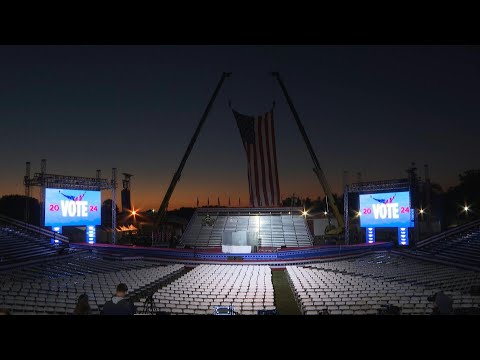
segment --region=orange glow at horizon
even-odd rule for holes
[[[187,190],[179,189],[179,191],[175,190],[170,200],[168,208],[170,210],[178,209],[182,207],[197,207],[197,197],[199,207],[210,205],[211,206],[218,206],[218,198],[220,201],[220,206],[227,207],[249,207],[249,195],[248,191],[243,191],[229,192],[220,190],[217,192],[213,189],[206,189],[196,192],[191,189]],[[155,196],[146,189],[141,190],[132,191],[132,200],[135,199],[135,203],[140,207],[146,209],[152,209],[158,210],[165,194],[164,192],[154,190]],[[302,187],[302,193],[293,191],[281,192],[281,200],[291,197],[294,192],[296,197],[304,198],[308,197],[313,200],[324,196],[323,192],[318,186],[307,192],[305,187]]]

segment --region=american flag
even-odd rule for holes
[[[233,110],[247,156],[248,166],[248,174],[250,198],[250,206],[255,207],[263,207],[278,206],[280,202],[280,195],[276,154],[275,137],[273,115],[273,110],[257,117],[243,115]]]

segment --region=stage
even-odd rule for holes
[[[220,264],[224,263],[233,264],[258,265],[268,265],[278,267],[289,265],[304,265],[334,258],[339,258],[355,256],[368,253],[375,251],[389,250],[393,247],[392,243],[382,242],[371,244],[317,246],[298,248],[288,248],[265,251],[261,248],[255,253],[235,254],[223,253],[221,248],[196,249],[164,248],[102,244],[70,243],[70,247],[80,249],[87,249],[105,255],[116,255],[117,260],[127,260],[132,257],[136,257],[140,256],[147,260],[158,261],[166,264],[175,263],[195,266],[201,264]]]

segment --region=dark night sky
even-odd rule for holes
[[[280,71],[333,190],[341,193],[343,170],[349,170],[352,180],[360,170],[364,181],[407,176],[405,170],[413,160],[423,172],[423,164],[429,163],[431,178],[446,188],[456,183],[459,172],[479,167],[480,71],[480,46],[315,46],[0,46],[0,156],[1,160],[0,195],[24,192],[22,181],[26,161],[32,161],[32,171],[40,171],[40,158],[47,158],[47,172],[94,177],[96,169],[102,169],[102,177],[110,177],[112,167],[134,174],[132,181],[132,197],[135,208],[158,207],[208,101],[223,71],[233,71],[232,75],[225,83],[206,122],[171,200],[170,207],[195,205],[197,195],[203,205],[209,195],[211,204],[215,204],[219,195],[224,205],[230,195],[235,206],[240,195],[245,206],[248,198],[246,158],[228,101],[240,112],[254,116],[267,111],[275,99],[276,132],[281,194],[287,196],[294,192],[303,196],[324,196],[313,172],[310,157],[281,91],[269,72]]]

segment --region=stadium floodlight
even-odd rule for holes
[[[308,211],[304,209],[302,212],[302,214],[305,218],[308,214]]]
[[[421,208],[422,209],[419,209],[420,214],[423,214],[424,212],[425,211]]]
[[[464,211],[467,212],[469,211],[469,206],[467,205],[464,206]]]
[[[356,217],[360,217],[361,216],[361,212],[360,209],[357,213],[356,211]]]
[[[324,211],[324,215],[327,215],[327,211]]]
[[[136,215],[139,215],[140,217],[139,209],[137,209],[133,208],[130,212],[130,216],[133,216],[134,220],[135,222],[136,220]]]

